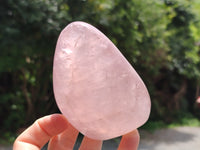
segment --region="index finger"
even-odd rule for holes
[[[138,130],[137,129],[127,134],[123,135],[121,141],[119,145],[118,150],[137,150],[138,148],[140,137]]]
[[[60,114],[55,114],[47,116],[46,116],[35,121],[33,125],[32,125],[19,136],[15,141],[13,146],[13,150],[19,150],[23,149],[32,150],[38,150],[42,148],[48,141],[50,138],[62,132],[67,129],[68,125],[68,123],[64,116]]]

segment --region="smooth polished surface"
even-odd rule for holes
[[[150,110],[150,100],[148,92],[144,84],[136,72],[112,42],[102,33],[94,27],[84,22],[73,22],[66,27],[61,33],[58,40],[54,57],[53,78],[54,94],[59,108],[71,124],[83,134],[93,139],[104,140],[113,138],[127,133],[137,128],[146,122],[149,116]]]

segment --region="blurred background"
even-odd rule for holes
[[[13,142],[17,134],[32,123],[39,117],[52,113],[59,112],[55,102],[52,85],[52,67],[53,57],[57,39],[62,29],[70,22],[79,20],[87,22],[95,26],[111,39],[112,41],[120,50],[144,81],[149,91],[152,102],[152,108],[149,121],[140,128],[143,130],[154,131],[164,127],[167,128],[179,126],[200,126],[200,108],[196,101],[200,94],[200,0],[1,0],[0,3],[0,119],[0,145],[8,144]]]

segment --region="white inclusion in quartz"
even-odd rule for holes
[[[68,53],[68,55],[72,53],[72,50],[68,49],[64,49],[64,48],[60,50],[64,51],[67,55]]]

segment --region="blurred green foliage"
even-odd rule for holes
[[[153,120],[148,120],[147,123],[146,123],[139,129],[144,129],[150,132],[153,132],[158,129],[167,128],[173,128],[182,126],[199,127],[200,125],[200,120],[190,113],[186,113],[182,112],[184,113],[179,113],[177,118],[173,122],[166,124],[163,120],[151,121]]]
[[[0,132],[8,136],[8,131],[15,132],[21,127],[26,127],[38,117],[58,111],[53,95],[52,80],[52,66],[53,56],[57,38],[62,29],[70,22],[79,20],[87,22],[94,25],[109,37],[117,46],[146,83],[152,99],[152,110],[150,118],[151,121],[160,121],[166,123],[172,123],[180,112],[190,112],[193,116],[196,112],[195,101],[197,90],[200,84],[200,2],[197,0],[133,0],[126,1],[120,0],[21,0],[5,0],[0,2],[0,96],[0,115],[1,119],[0,124],[1,127]]]

